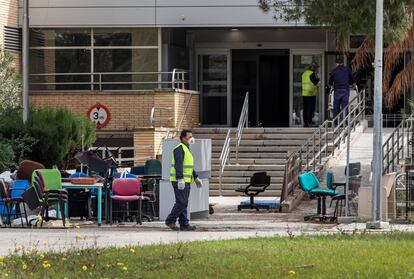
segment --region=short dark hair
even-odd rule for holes
[[[188,129],[185,129],[181,131],[180,136],[180,140],[184,139],[182,138],[185,137],[186,137],[188,133],[193,133],[192,131]]]

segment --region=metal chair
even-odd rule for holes
[[[113,224],[113,212],[129,212],[128,205],[131,202],[135,202],[137,205],[137,212],[136,210],[137,218],[137,223],[142,225],[142,201],[147,199],[146,197],[142,196],[141,192],[141,188],[140,181],[134,178],[121,178],[117,179],[114,179],[112,185],[112,195],[110,198],[110,223]],[[114,201],[125,205],[125,210],[119,210],[115,211],[113,208]]]
[[[237,192],[243,193],[250,198],[250,203],[246,204],[238,204],[238,211],[241,211],[243,209],[256,209],[258,212],[260,208],[269,210],[271,208],[269,205],[261,204],[255,204],[254,200],[255,196],[256,196],[263,192],[270,186],[271,178],[266,172],[258,172],[253,174],[253,175],[250,179],[250,184],[245,187],[242,187],[235,190]]]

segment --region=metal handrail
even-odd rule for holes
[[[227,133],[219,159],[220,166],[219,173],[219,191],[220,197],[222,194],[222,175],[227,164],[229,157],[230,152],[231,134],[231,130],[230,127]]]
[[[174,118],[170,116],[164,117],[166,116],[162,116],[163,111],[171,111],[173,110],[172,107],[162,108],[153,107],[151,110],[150,115],[150,127],[154,127],[154,124],[157,119],[158,119],[160,123],[160,127],[163,127],[162,122],[164,120],[171,120]],[[159,113],[159,117],[156,118],[156,111],[160,112]]]
[[[404,116],[401,116],[401,120],[400,124],[396,127],[383,144],[383,168],[382,173],[385,174],[391,172],[397,171],[397,167],[400,163],[400,159],[405,159],[405,154],[411,155],[410,147],[412,150],[413,129],[414,113],[404,119]]]
[[[237,138],[236,145],[236,162],[238,165],[238,155],[239,147],[241,140],[241,138],[243,133],[244,127],[248,128],[248,120],[249,96],[249,92],[246,92],[246,93],[242,109],[238,124],[237,130],[236,133],[236,140]]]
[[[186,75],[188,75],[189,71],[181,69],[174,69],[170,72],[162,72],[164,71],[156,72],[96,72],[64,73],[44,73],[30,74],[31,77],[45,77],[45,79],[53,79],[53,81],[35,82],[30,83],[31,86],[46,86],[45,90],[55,90],[47,88],[47,86],[72,85],[90,85],[90,89],[78,89],[81,90],[93,90],[106,91],[103,87],[105,85],[145,85],[154,84],[161,88],[161,87],[169,85],[173,89],[187,89],[190,80],[186,79]],[[154,80],[140,81],[104,81],[105,76],[121,76],[119,75],[142,76],[149,76],[154,75],[158,76]],[[59,82],[54,79],[58,76],[73,76],[71,77],[89,76],[88,81],[76,80],[78,81],[67,81]],[[121,90],[123,89],[117,89],[117,91],[129,91],[129,89]],[[163,77],[171,75],[171,78],[163,79]],[[59,90],[65,90],[64,88]]]
[[[286,162],[284,174],[284,179],[281,198],[281,203],[285,200],[298,184],[298,177],[300,173],[308,171],[315,171],[320,170],[323,166],[322,160],[330,156],[334,155],[335,150],[346,137],[348,125],[355,129],[360,117],[365,118],[365,92],[363,89],[356,97],[352,99],[346,107],[342,109],[340,113],[333,119],[324,121],[306,141],[296,150],[289,155]]]

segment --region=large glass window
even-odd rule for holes
[[[32,89],[37,90],[128,90],[153,89],[157,86],[158,76],[155,72],[158,72],[158,28],[144,28],[94,29],[31,29],[31,47],[30,64]]]

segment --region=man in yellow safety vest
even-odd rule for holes
[[[317,86],[320,81],[317,75],[317,71],[318,67],[315,63],[309,65],[308,69],[303,72],[302,77],[302,87],[303,109],[303,115],[304,127],[308,127],[312,125],[312,119],[314,115],[316,103],[316,98],[318,89]]]
[[[165,222],[168,227],[173,230],[178,231],[178,230],[185,231],[195,230],[197,227],[189,225],[189,221],[187,215],[187,210],[191,184],[195,183],[198,188],[202,188],[202,182],[194,170],[194,161],[193,156],[189,148],[190,145],[195,143],[195,138],[194,138],[191,130],[183,130],[180,135],[181,143],[176,146],[173,151],[170,173],[170,180],[174,189],[175,199],[175,203]],[[179,222],[180,227],[176,226],[177,217]]]

